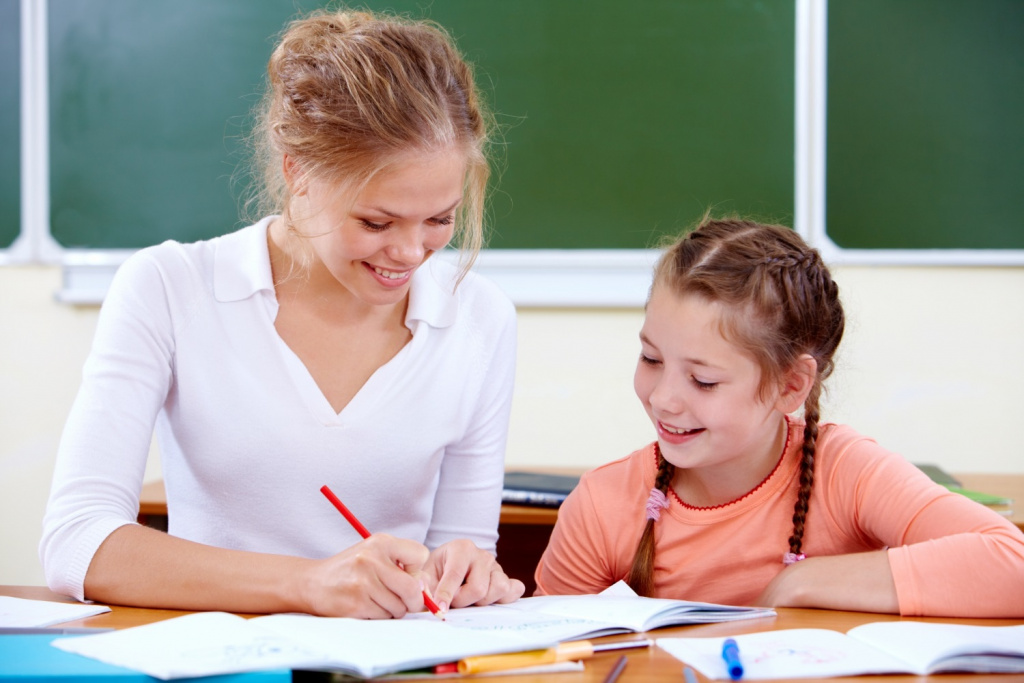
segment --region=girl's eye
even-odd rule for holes
[[[649,365],[657,365],[661,362],[644,354],[642,352],[639,360],[643,363]]]
[[[371,231],[376,232],[382,231],[386,229],[390,226],[390,223],[376,223],[369,221],[365,219],[359,219],[360,223],[367,229]]]
[[[717,383],[713,383],[703,382],[694,377],[692,378],[695,385],[698,389],[708,391],[713,390],[717,385]]]

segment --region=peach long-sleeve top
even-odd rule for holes
[[[821,424],[813,485],[802,548],[808,557],[853,553],[887,548],[901,614],[960,617],[1024,617],[1024,534],[1000,514],[934,483],[912,464],[844,425]],[[758,487],[737,501],[713,508],[692,508],[672,494],[655,527],[656,551],[654,576],[656,596],[739,605],[751,604],[783,567],[782,558],[792,531],[792,514],[799,484],[799,454],[803,423],[791,418],[788,445],[773,473]],[[645,505],[656,475],[654,443],[628,456],[588,472],[562,506],[550,542],[536,570],[537,594],[596,593],[626,576],[645,523]]]

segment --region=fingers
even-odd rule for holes
[[[319,562],[310,590],[314,593],[311,612],[327,616],[343,616],[359,618],[400,618],[409,612],[423,610],[422,580],[418,574],[429,556],[429,551],[419,543],[382,534],[376,534],[337,555]]]
[[[525,587],[521,581],[510,579],[502,570],[493,555],[478,548],[467,539],[447,543],[433,553],[432,562],[441,564],[441,576],[434,593],[434,599],[441,608],[513,602],[523,595]]]

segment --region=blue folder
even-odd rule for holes
[[[71,635],[0,635],[0,683],[69,683],[74,680],[86,683],[164,683],[160,680],[137,671],[109,664],[53,647],[50,643],[57,638],[76,637]],[[272,670],[186,679],[189,683],[291,683],[291,670]]]

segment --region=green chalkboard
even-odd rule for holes
[[[492,197],[490,246],[498,248],[643,248],[691,223],[709,207],[790,222],[793,210],[794,0],[470,0],[367,2],[367,6],[438,20],[451,31],[477,71],[485,93],[505,129]],[[66,247],[135,248],[170,238],[190,240],[223,233],[238,225],[238,191],[229,183],[241,150],[239,143],[275,34],[300,6],[293,0],[50,0],[51,222],[53,236]]]
[[[10,247],[20,231],[20,94],[20,54],[19,27],[20,21],[19,0],[0,0],[0,248]]]
[[[829,5],[826,223],[829,236],[841,247],[863,249],[1024,249],[1024,3],[1019,0],[830,0]]]

